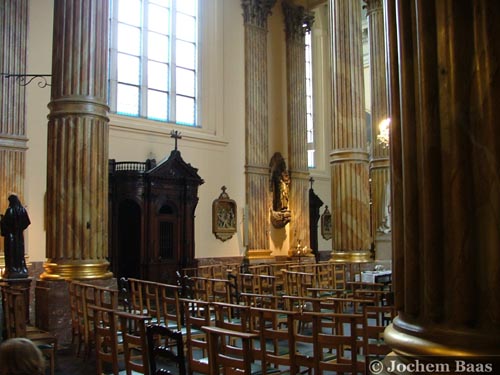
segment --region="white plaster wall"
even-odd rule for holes
[[[218,4],[217,10],[211,9],[213,20],[205,31],[206,37],[212,41],[210,45],[202,45],[203,55],[210,63],[202,68],[203,80],[201,89],[206,100],[202,102],[203,130],[174,126],[184,136],[179,142],[179,148],[185,161],[198,168],[198,172],[205,182],[199,189],[199,202],[196,212],[195,227],[196,258],[235,256],[243,255],[245,250],[243,244],[243,211],[245,200],[245,99],[244,76],[244,27],[240,0],[212,0],[209,4]],[[46,188],[47,105],[50,100],[50,87],[42,89],[32,83],[27,89],[27,134],[29,138],[27,155],[26,202],[32,223],[26,233],[27,253],[31,261],[45,261],[45,242],[44,199]],[[127,160],[140,161],[153,157],[159,161],[170,154],[174,143],[168,134],[173,126],[110,115],[110,134],[109,157],[121,161]],[[269,157],[278,150],[287,158],[286,139],[286,98],[285,41],[283,18],[280,1],[269,18],[268,54],[270,143]],[[51,73],[53,0],[31,0],[28,51],[28,72]],[[226,186],[228,195],[238,203],[238,231],[233,238],[224,242],[216,239],[212,232],[211,204],[220,194],[222,185]],[[321,136],[323,147],[322,164],[312,174],[316,180],[314,187],[316,192],[324,202],[330,206],[330,187],[328,156],[330,149],[329,115],[327,111]],[[277,233],[267,228],[277,241],[270,241],[274,255],[286,255],[289,247],[287,230]],[[319,250],[331,249],[331,241],[324,241],[319,234]],[[281,248],[275,247],[274,243],[281,243]]]
[[[36,80],[26,87],[26,125],[28,141],[28,147],[26,158],[25,203],[32,223],[25,232],[26,252],[30,261],[38,261],[45,260],[45,217],[44,213],[46,184],[47,136],[47,116],[49,111],[47,106],[50,100],[50,86],[41,89],[36,82],[40,80]],[[27,74],[51,74],[52,46],[53,0],[31,0],[29,11]]]

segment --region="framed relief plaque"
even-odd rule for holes
[[[321,216],[321,231],[322,237],[326,240],[330,240],[332,237],[332,230],[333,232],[332,225],[332,216],[329,210],[328,211],[328,206],[325,206],[325,210]]]
[[[227,187],[223,186],[221,188],[222,192],[218,198],[213,201],[212,210],[212,229],[215,237],[223,241],[230,239],[237,230],[236,226],[237,220],[237,206],[235,201],[229,198],[228,194],[226,192]]]

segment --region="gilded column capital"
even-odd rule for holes
[[[257,26],[263,28],[267,27],[267,18],[271,13],[271,9],[275,4],[277,0],[241,0],[241,3],[243,10],[244,23],[247,24]]]
[[[305,34],[310,31],[313,23],[314,19],[313,13],[306,11],[304,7],[300,6],[295,6],[287,2],[283,2],[282,6],[285,22],[285,31],[287,39],[293,39],[299,41],[303,41]]]
[[[383,11],[383,7],[382,0],[363,0],[365,3],[364,8],[366,8],[367,12],[367,16],[368,16],[372,15],[370,14],[376,12],[381,12]]]

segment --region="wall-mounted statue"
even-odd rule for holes
[[[28,278],[28,272],[25,261],[24,252],[24,241],[23,232],[30,224],[30,220],[27,212],[16,195],[11,195],[8,197],[9,205],[5,213],[1,218],[0,222],[1,234],[4,238],[5,268],[3,276],[5,279]]]
[[[291,213],[289,209],[289,192],[290,178],[287,170],[285,161],[280,153],[276,152],[271,159],[270,163],[271,185],[270,187],[273,194],[273,201],[271,215],[271,221],[274,227],[281,228],[290,222],[291,218]]]

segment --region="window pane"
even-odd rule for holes
[[[194,87],[195,89],[195,75],[193,71],[184,69],[176,68],[176,92],[183,95],[190,96],[194,96],[195,92]]]
[[[135,26],[140,26],[141,22],[141,0],[118,0],[118,17],[119,21]]]
[[[137,85],[139,84],[139,65],[140,61],[138,57],[136,57],[119,53],[118,56],[118,81],[132,84]]]
[[[167,120],[167,115],[168,97],[167,93],[152,90],[148,90],[148,118],[156,119],[161,120]]]
[[[148,10],[148,28],[149,30],[164,34],[169,34],[169,9],[165,8],[152,4],[150,4]]]
[[[139,91],[138,87],[127,85],[122,84],[118,84],[117,89],[117,113],[129,115],[138,116],[139,114]]]
[[[168,62],[169,50],[169,38],[168,36],[152,32],[148,32],[148,55],[149,59],[155,60],[161,62]]]
[[[170,7],[171,0],[150,0],[150,3],[152,3],[160,5],[166,7]],[[183,1],[185,0],[181,0]]]
[[[160,63],[149,61],[148,64],[148,87],[151,88],[160,90],[164,91],[168,91],[168,64]]]
[[[176,37],[183,40],[192,42],[196,42],[195,35],[196,28],[195,22],[195,18],[190,16],[182,15],[184,14],[177,13],[176,26]]]
[[[195,102],[193,98],[188,98],[177,95],[176,100],[176,118],[177,116],[176,122],[191,125],[195,125],[195,112],[194,110]]]
[[[192,43],[176,40],[176,65],[179,66],[190,69],[195,69],[195,45]]]
[[[183,0],[181,1],[177,1],[177,9],[178,11],[192,16],[196,16],[196,0]]]
[[[118,25],[118,51],[138,56],[140,55],[140,29],[136,27],[130,26],[120,23]]]
[[[308,157],[308,167],[310,168],[314,168],[315,166],[315,162],[314,158],[315,150],[309,150],[307,151]]]

